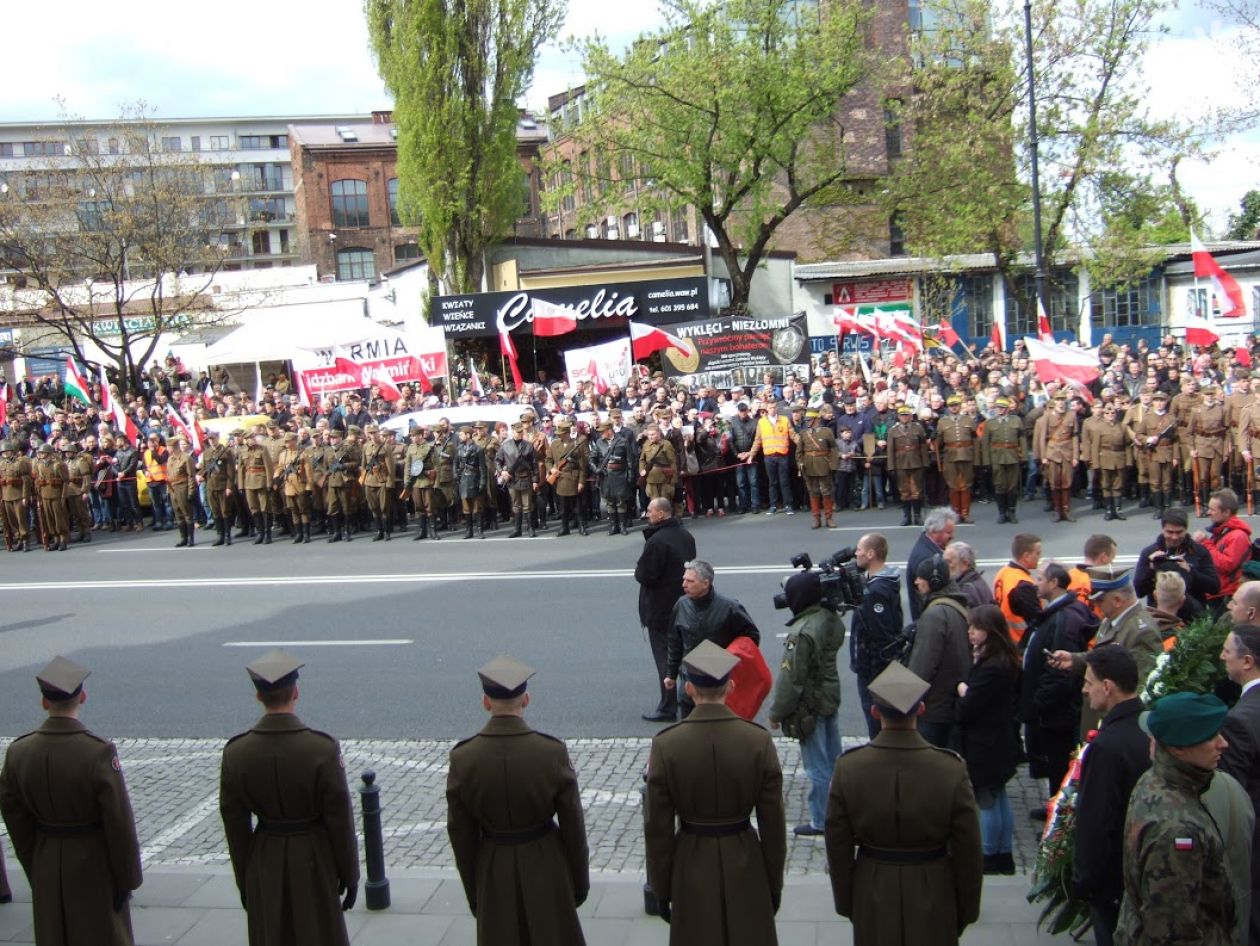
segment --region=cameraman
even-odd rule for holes
[[[878,533],[868,533],[861,538],[856,547],[854,561],[866,574],[866,588],[861,604],[854,613],[850,641],[851,668],[857,677],[858,692],[870,738],[875,738],[881,725],[870,713],[872,701],[868,686],[897,655],[904,640],[902,631],[903,619],[899,569],[886,565],[889,545],[886,537]]]
[[[1133,579],[1134,590],[1140,598],[1148,598],[1153,594],[1156,574],[1161,571],[1174,570],[1185,580],[1188,596],[1193,597],[1201,605],[1206,605],[1208,597],[1220,591],[1220,578],[1208,549],[1191,539],[1188,533],[1188,514],[1184,508],[1174,507],[1163,511],[1161,518],[1161,534],[1153,544],[1144,548],[1138,556]]]
[[[794,833],[801,836],[819,836],[823,834],[831,775],[842,746],[836,717],[841,698],[836,656],[843,642],[845,630],[841,617],[822,605],[822,587],[819,572],[805,571],[792,576],[784,586],[784,597],[794,616],[788,623],[789,632],[768,718],[772,729],[783,728],[784,734],[800,741],[802,758],[811,784],[808,798],[809,822],[794,827]]]

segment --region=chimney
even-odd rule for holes
[[[392,110],[375,110],[371,112],[372,120],[372,124],[377,125],[383,125],[392,123]]]

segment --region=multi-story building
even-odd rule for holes
[[[398,214],[397,131],[389,111],[377,111],[367,120],[290,126],[288,143],[294,175],[293,188],[297,218],[301,222],[297,248],[303,260],[315,263],[321,279],[354,280],[372,278],[421,255],[415,228],[403,227]],[[542,226],[539,198],[540,176],[536,166],[540,147],[547,139],[546,130],[533,118],[523,113],[517,125],[517,154],[528,185],[527,201],[510,237],[540,237]]]

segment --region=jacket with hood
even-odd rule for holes
[[[1220,578],[1220,589],[1218,594],[1208,594],[1208,600],[1231,597],[1237,590],[1242,580],[1242,565],[1251,558],[1251,527],[1236,515],[1223,523],[1212,527],[1201,544],[1209,553]]]
[[[993,606],[996,602],[990,584],[984,577],[983,573],[973,568],[965,572],[956,579],[960,591],[965,598],[969,607],[976,607],[987,604]]]
[[[914,643],[909,660],[909,669],[931,685],[924,699],[926,709],[922,719],[928,723],[951,724],[955,721],[958,684],[966,679],[971,666],[971,653],[967,635],[967,598],[952,580],[938,592],[930,593],[924,600],[924,605],[916,624]]]
[[[838,615],[821,605],[821,591],[816,573],[803,573],[787,584],[785,595],[794,615],[787,625],[789,630],[769,716],[771,723],[779,723],[804,708],[809,715],[825,717],[835,713],[841,704],[841,689],[836,657],[845,637],[844,623]]]

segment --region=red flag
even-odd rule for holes
[[[381,397],[387,401],[395,402],[401,399],[401,392],[397,385],[387,371],[382,366],[371,370],[371,380],[377,384]],[[421,375],[427,379],[427,376]]]
[[[484,390],[475,366],[472,360],[469,360],[470,376],[470,382],[469,389],[471,393],[477,397],[484,397]]]
[[[214,411],[214,406],[213,399],[215,395],[213,383],[208,383],[203,393],[203,401],[207,411]]]
[[[1036,304],[1038,319],[1038,338],[1042,341],[1048,344],[1053,344],[1055,341],[1051,324],[1039,297]]]
[[[633,360],[643,360],[655,352],[670,348],[675,349],[685,356],[690,355],[690,350],[684,341],[676,336],[660,328],[630,321],[630,330],[632,342]]]
[[[874,336],[878,335],[875,325],[874,316],[857,314],[858,313],[837,306],[833,319],[838,335],[853,333],[867,334]]]
[[[992,348],[997,351],[1005,351],[1005,342],[1004,333],[1000,324],[995,321],[992,326],[990,337],[990,343]]]
[[[167,405],[167,417],[172,426],[182,433],[189,444],[191,451],[195,454],[201,452],[201,441],[195,432],[173,406]]]
[[[519,391],[524,387],[518,364],[518,357],[516,349],[509,332],[505,331],[500,333],[500,340],[501,354],[506,357],[511,368],[515,390]]]
[[[0,382],[0,427],[3,427],[7,422],[7,413],[9,397],[9,385],[5,382]]]
[[[576,331],[576,313],[570,308],[558,305],[539,299],[533,299],[532,304],[532,322],[534,334],[539,337],[553,337]]]
[[[99,365],[99,382],[101,390],[101,411],[106,414],[112,413],[112,406],[109,385],[104,365]]]
[[[1194,274],[1196,278],[1211,278],[1213,285],[1213,292],[1220,304],[1221,316],[1225,318],[1236,318],[1246,315],[1243,292],[1237,281],[1224,270],[1192,231],[1191,240]]]
[[[1098,378],[1100,374],[1097,350],[1077,348],[1063,343],[1048,344],[1030,337],[1025,339],[1026,346],[1039,378],[1044,382],[1053,381],[1074,381],[1082,385],[1089,385]]]
[[[1248,348],[1244,346],[1240,346],[1235,349],[1235,358],[1238,364],[1248,368],[1252,368],[1252,359],[1251,354]]]
[[[1186,328],[1186,340],[1188,344],[1202,347],[1206,347],[1219,342],[1221,335],[1214,331],[1211,321],[1199,316],[1187,314],[1185,318]]]
[[[113,409],[115,424],[120,432],[124,434],[133,446],[137,445],[139,438],[139,430],[125,410],[121,400],[113,400]]]
[[[961,344],[961,338],[947,321],[942,320],[938,328],[938,337],[944,344],[950,347]]]

